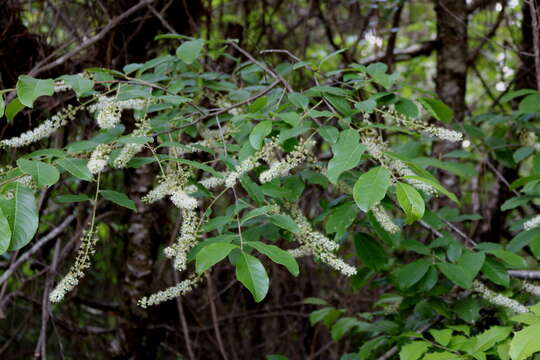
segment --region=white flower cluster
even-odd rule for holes
[[[67,124],[68,120],[72,120],[77,112],[77,108],[73,108],[70,104],[67,107],[57,114],[53,116],[34,129],[27,131],[17,137],[0,141],[0,145],[11,147],[22,147],[48,137],[61,127]]]
[[[536,215],[536,216],[525,222],[523,225],[524,230],[530,230],[539,226],[540,226],[540,215]]]
[[[288,250],[288,252],[292,257],[297,258],[308,256],[312,255],[312,253],[308,247],[306,246],[300,246],[296,248]]]
[[[97,113],[96,120],[99,127],[103,129],[109,129],[114,127],[120,122],[121,116],[121,112],[119,108],[115,104],[111,102]]]
[[[236,166],[235,170],[229,173],[228,174],[225,179],[225,186],[228,188],[235,186],[239,177],[250,171],[254,168],[259,165],[258,159],[260,158],[256,155],[249,157],[245,160],[241,162],[238,166]]]
[[[113,166],[116,168],[124,168],[131,159],[138,153],[143,150],[145,144],[133,143],[128,143],[123,147],[118,156],[114,159]],[[150,131],[150,127],[148,121],[145,116],[137,125],[137,129],[132,132],[131,136],[135,137],[142,136],[147,136]]]
[[[174,266],[179,271],[185,270],[187,266],[187,257],[188,253],[197,243],[197,223],[199,219],[195,211],[193,210],[183,209],[181,210],[182,220],[181,232],[175,244],[167,247],[164,250],[165,255],[170,258],[174,258]]]
[[[424,132],[425,132],[430,135],[438,138],[442,140],[444,140],[452,142],[461,142],[463,139],[463,134],[460,132],[439,127],[433,126],[429,126],[425,128]]]
[[[258,180],[262,183],[268,182],[276,178],[281,177],[287,176],[291,170],[299,165],[305,161],[309,154],[308,153],[310,149],[314,144],[311,140],[308,142],[302,142],[296,146],[294,150],[288,154],[284,160],[278,161],[271,164],[269,169],[261,173]]]
[[[62,80],[55,83],[54,90],[55,93],[64,92],[70,90],[71,90],[71,86],[66,83],[64,83],[66,82]]]
[[[186,193],[183,189],[177,189],[172,192],[172,194],[170,198],[174,205],[179,208],[182,209],[187,209],[192,210],[197,208],[198,207],[198,203],[196,199]]]
[[[174,286],[158,292],[147,297],[143,297],[138,301],[138,305],[143,308],[147,308],[149,306],[156,305],[161,303],[186,294],[193,290],[198,284],[202,278],[198,277],[192,277],[181,282]]]
[[[112,150],[112,146],[108,144],[99,144],[96,148],[92,153],[90,159],[87,164],[87,167],[91,174],[96,174],[102,172],[106,166],[109,158],[110,153]]]
[[[377,221],[383,228],[385,230],[390,233],[394,234],[399,232],[400,228],[396,225],[387,213],[385,209],[380,205],[375,205],[371,210]]]
[[[408,176],[417,176],[417,174],[412,171],[407,165],[400,160],[396,159],[392,159],[389,163],[389,168],[398,174],[403,177]],[[408,183],[416,188],[425,192],[429,194],[435,194],[436,190],[430,185],[418,180],[414,179],[405,179],[407,183]]]
[[[332,252],[338,249],[339,245],[313,229],[298,207],[291,205],[291,214],[299,229],[294,235],[296,239],[301,245],[300,247],[291,251],[292,255],[297,257],[312,254],[323,262],[346,276],[351,276],[356,274],[356,269],[352,266],[346,263]]]
[[[522,286],[523,290],[530,294],[537,296],[540,296],[540,286],[535,285],[530,283],[531,282],[524,281]]]
[[[210,177],[199,181],[199,184],[208,189],[213,189],[222,185],[225,183],[225,180],[228,175],[226,172],[221,178],[219,177]],[[197,186],[193,185],[190,185],[185,188],[186,193],[193,193],[197,191]]]
[[[66,294],[74,289],[85,275],[84,271],[91,266],[91,257],[95,252],[95,245],[98,240],[98,236],[89,230],[82,238],[75,262],[70,269],[68,273],[57,285],[53,291],[48,295],[51,302],[55,303],[59,302],[64,298]]]
[[[479,293],[484,299],[493,304],[507,308],[517,313],[524,313],[529,312],[528,308],[523,305],[517,301],[503,295],[497,293],[487,288],[484,284],[477,280],[473,281],[473,290]]]
[[[155,187],[144,196],[141,200],[146,203],[152,203],[156,201],[160,200],[171,194],[174,188],[176,187],[177,183],[175,178],[171,176],[164,176],[161,180],[156,187]]]
[[[16,182],[31,189],[36,189],[37,187],[35,183],[34,183],[31,175],[24,175],[16,180]]]
[[[369,155],[375,159],[379,161],[384,161],[386,156],[385,157],[384,151],[386,151],[384,144],[378,141],[377,142],[378,138],[374,136],[363,136],[361,140],[362,144],[366,146],[366,149]]]

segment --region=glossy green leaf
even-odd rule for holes
[[[289,101],[298,108],[303,109],[301,110],[306,110],[309,104],[309,98],[306,96],[302,94],[298,93],[290,93],[288,96]]]
[[[338,140],[336,144],[332,146],[333,157],[328,164],[328,168],[327,177],[333,184],[337,184],[338,178],[342,173],[355,167],[359,164],[361,157],[367,147],[359,142],[360,140],[358,132],[354,130],[349,129],[341,132]]]
[[[394,105],[397,111],[406,116],[412,118],[416,118],[419,114],[418,108],[417,107],[415,103],[408,99],[404,98],[400,98],[400,100]]]
[[[295,233],[299,231],[299,230],[298,226],[289,215],[283,214],[274,214],[270,216],[270,219],[273,224],[286,230]]]
[[[367,172],[361,175],[356,182],[353,189],[353,198],[360,209],[365,212],[369,211],[372,207],[380,202],[384,198],[391,183],[391,174],[389,170],[380,166],[371,169]]]
[[[427,260],[421,259],[408,264],[400,268],[395,274],[397,284],[401,289],[406,289],[412,286],[418,282],[427,272],[429,270],[430,264]]]
[[[204,41],[199,39],[195,40],[183,42],[176,50],[176,54],[181,60],[187,64],[192,64],[200,55],[204,45]]]
[[[430,98],[420,98],[416,100],[425,108],[425,110],[429,113],[436,119],[443,122],[448,123],[452,121],[454,115],[453,110],[441,101],[436,99]]]
[[[59,179],[60,174],[56,167],[52,165],[39,161],[30,160],[22,159],[18,159],[17,164],[21,171],[32,176],[38,187],[50,186],[56,183]]]
[[[524,329],[515,333],[513,338],[510,344],[510,356],[512,360],[524,360],[535,353],[540,351],[540,341],[538,341],[540,332],[540,323],[538,323],[524,328]]]
[[[16,86],[17,94],[19,99],[22,104],[28,107],[32,108],[34,102],[38,97],[47,95],[48,96],[53,95],[54,91],[55,82],[51,79],[41,80],[43,79],[36,79],[25,75],[19,76]]]
[[[74,91],[79,98],[92,90],[94,85],[94,81],[83,77],[84,76],[78,75],[64,75],[59,78],[64,80]]]
[[[201,274],[222,260],[229,255],[232,250],[239,247],[237,245],[226,242],[215,242],[204,247],[199,250],[196,256],[196,273]]]
[[[416,360],[421,359],[422,355],[426,353],[429,348],[430,348],[431,344],[425,341],[414,341],[410,343],[405,345],[401,349],[399,353],[399,360]]]
[[[237,258],[236,263],[236,277],[251,293],[255,301],[258,302],[262,301],[265,297],[269,288],[269,279],[265,269],[261,262],[256,258],[242,251]]]
[[[356,327],[359,322],[360,321],[353,317],[346,317],[339,319],[336,323],[332,325],[331,332],[332,340],[338,341],[344,337],[347,332],[351,331],[355,327]]]
[[[92,175],[87,167],[87,160],[75,158],[63,158],[65,159],[60,159],[55,162],[72,175],[80,179],[87,181],[92,181],[93,179]]]
[[[506,269],[501,263],[495,260],[488,258],[486,258],[481,270],[484,275],[491,281],[496,284],[503,286],[508,287],[510,283],[510,278]]]
[[[3,211],[1,205],[0,208],[0,255],[4,253],[8,250],[10,243],[12,234],[9,222]]]
[[[398,202],[400,206],[406,215],[406,223],[409,224],[413,223],[415,221],[419,220],[423,217],[425,210],[425,204],[423,199],[419,192],[412,186],[408,184],[399,182],[396,185],[396,191]]]
[[[249,140],[251,145],[254,149],[260,149],[263,143],[265,138],[271,133],[272,129],[272,121],[268,120],[260,122],[254,127],[249,136]]]
[[[19,98],[14,99],[8,103],[5,109],[5,115],[8,120],[8,122],[12,122],[14,118],[25,106],[20,102]]]
[[[364,233],[356,233],[354,239],[357,255],[364,265],[376,271],[381,270],[386,265],[388,260],[388,256],[385,251],[383,247],[372,237],[368,234]]]
[[[5,107],[5,103],[4,99],[3,94],[0,94],[0,118],[4,115]]]
[[[261,253],[267,256],[274,262],[285,266],[292,275],[298,276],[299,272],[299,267],[297,262],[295,258],[290,254],[286,251],[274,245],[266,244],[261,242],[255,241],[250,241],[245,244],[252,247]]]
[[[417,176],[405,176],[402,178],[406,179],[417,180],[425,183],[431,186],[437,190],[439,192],[445,195],[455,202],[459,205],[460,203],[456,196],[451,192],[447,190],[441,185],[437,182],[423,177]]]
[[[116,204],[129,209],[136,211],[136,207],[134,201],[130,199],[129,198],[126,194],[115,191],[109,190],[101,190],[100,189],[99,194],[106,199],[115,203]]]
[[[10,192],[12,196],[8,199],[4,196],[0,196],[0,206],[11,230],[11,237],[8,249],[12,251],[17,250],[29,243],[34,236],[38,228],[39,217],[35,200],[33,194],[29,189],[18,183],[12,183],[5,186],[4,191]]]

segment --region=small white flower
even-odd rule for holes
[[[194,198],[190,196],[183,190],[179,189],[172,192],[171,199],[175,206],[182,209],[188,209],[193,210],[193,209],[197,208],[198,204],[197,200]]]
[[[387,213],[385,209],[380,205],[375,205],[371,210],[377,221],[383,228],[385,230],[390,233],[394,234],[399,232],[400,228],[396,225]]]
[[[444,140],[452,142],[461,142],[463,139],[463,134],[460,132],[443,128],[440,127],[430,126],[425,129],[425,132],[442,140]]]
[[[112,101],[105,106],[97,113],[96,120],[99,127],[103,129],[107,129],[115,127],[120,121],[121,117],[121,111],[117,105]]]
[[[110,152],[112,151],[112,147],[107,144],[99,144],[96,148],[92,153],[90,159],[87,164],[87,168],[92,174],[96,174],[103,171],[107,164],[109,157]]]
[[[530,294],[537,296],[540,296],[540,286],[535,285],[526,281],[524,282],[523,283],[523,290]]]
[[[158,292],[147,297],[141,298],[138,302],[139,306],[145,308],[149,306],[156,305],[182,295],[189,293],[200,282],[201,278],[195,278],[191,278],[183,281],[174,286]]]
[[[484,299],[493,304],[500,306],[505,307],[517,313],[524,313],[529,312],[528,308],[523,305],[517,301],[503,295],[497,293],[487,288],[484,284],[477,280],[473,281],[473,290],[479,293]]]
[[[523,224],[523,228],[527,231],[537,227],[540,226],[540,215],[537,215],[531,219],[527,221]]]

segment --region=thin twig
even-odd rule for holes
[[[508,270],[508,274],[513,277],[519,278],[530,279],[540,279],[540,270]]]
[[[224,348],[220,331],[217,319],[217,314],[214,302],[212,298],[213,282],[212,284],[211,276],[207,273],[205,273],[206,278],[208,283],[208,296],[210,303],[212,320],[215,333],[218,344],[219,350],[224,360],[228,359]]]

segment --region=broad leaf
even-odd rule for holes
[[[453,117],[453,110],[445,104],[439,100],[431,98],[419,98],[418,100],[427,111],[436,119],[443,122],[448,123],[452,121]]]
[[[87,167],[87,161],[83,159],[73,158],[65,158],[57,161],[57,164],[67,171],[72,175],[80,179],[87,181],[92,181],[93,177]]]
[[[204,43],[201,39],[194,40],[185,42],[176,49],[176,54],[181,60],[187,64],[191,64],[200,56]]]
[[[55,83],[52,79],[41,80],[43,79],[36,79],[25,75],[19,76],[16,86],[17,94],[19,99],[22,104],[28,107],[32,108],[34,102],[38,97],[46,95],[49,96],[53,95]]]
[[[199,250],[196,256],[196,273],[201,274],[222,260],[229,255],[232,250],[239,246],[225,242],[217,242],[206,246]]]
[[[351,129],[342,131],[336,144],[331,147],[334,155],[328,164],[328,178],[333,184],[337,184],[338,178],[342,173],[355,167],[359,164],[362,155],[366,149],[365,145],[361,144],[358,132]]]
[[[384,198],[391,183],[391,175],[388,169],[379,166],[371,169],[359,177],[353,188],[353,198],[360,209],[365,212],[369,211],[372,207],[380,202]]]
[[[80,97],[87,93],[93,89],[94,84],[93,80],[87,79],[79,75],[64,75],[60,78],[72,87],[78,97]]]
[[[540,351],[540,341],[538,341],[540,332],[540,323],[538,323],[527,327],[520,331],[516,333],[511,341],[510,346],[510,356],[512,360],[524,360],[533,354]]]
[[[396,192],[398,201],[400,206],[406,214],[406,223],[409,224],[413,223],[415,221],[419,220],[423,217],[425,210],[425,204],[423,199],[419,192],[412,186],[404,183],[398,182],[396,185]]]
[[[292,275],[298,276],[299,272],[299,268],[296,259],[292,255],[278,247],[274,245],[271,245],[256,241],[250,241],[245,244],[254,248],[261,253],[267,256],[274,262],[285,266]]]
[[[9,222],[3,211],[1,207],[0,208],[0,255],[4,253],[8,250],[10,243],[12,234]]]
[[[249,140],[251,145],[254,149],[260,149],[264,141],[265,137],[271,133],[272,129],[272,121],[268,120],[260,122],[254,127],[249,136]]]
[[[383,248],[375,239],[368,234],[364,233],[356,233],[354,240],[357,255],[364,264],[368,267],[376,271],[380,270],[386,265],[388,257]]]
[[[134,201],[130,199],[127,195],[122,193],[110,190],[100,190],[99,193],[102,196],[106,199],[115,203],[116,204],[129,209],[136,211],[136,209]]]
[[[29,189],[18,183],[12,183],[3,188],[7,191],[11,192],[12,197],[7,200],[4,196],[0,196],[0,206],[11,230],[11,237],[8,249],[12,251],[20,249],[31,241],[37,230],[39,221],[37,208],[33,194]]]
[[[35,161],[23,159],[17,160],[17,164],[21,171],[32,176],[38,187],[50,186],[56,183],[59,179],[60,174],[56,167],[52,165],[39,161]]]
[[[408,264],[401,268],[396,272],[396,278],[397,284],[400,288],[405,289],[410,287],[418,282],[426,274],[429,269],[430,265],[427,260],[422,259]]]
[[[275,225],[291,232],[295,233],[299,231],[298,225],[297,225],[289,215],[281,214],[274,214],[270,216],[270,218],[271,222]]]
[[[421,358],[424,353],[430,348],[431,344],[425,341],[415,341],[405,345],[401,349],[399,355],[400,360],[417,360]]]
[[[265,269],[261,262],[255,257],[244,252],[241,252],[237,258],[236,263],[236,277],[251,293],[255,301],[258,302],[262,301],[265,297],[269,288],[269,279]]]

